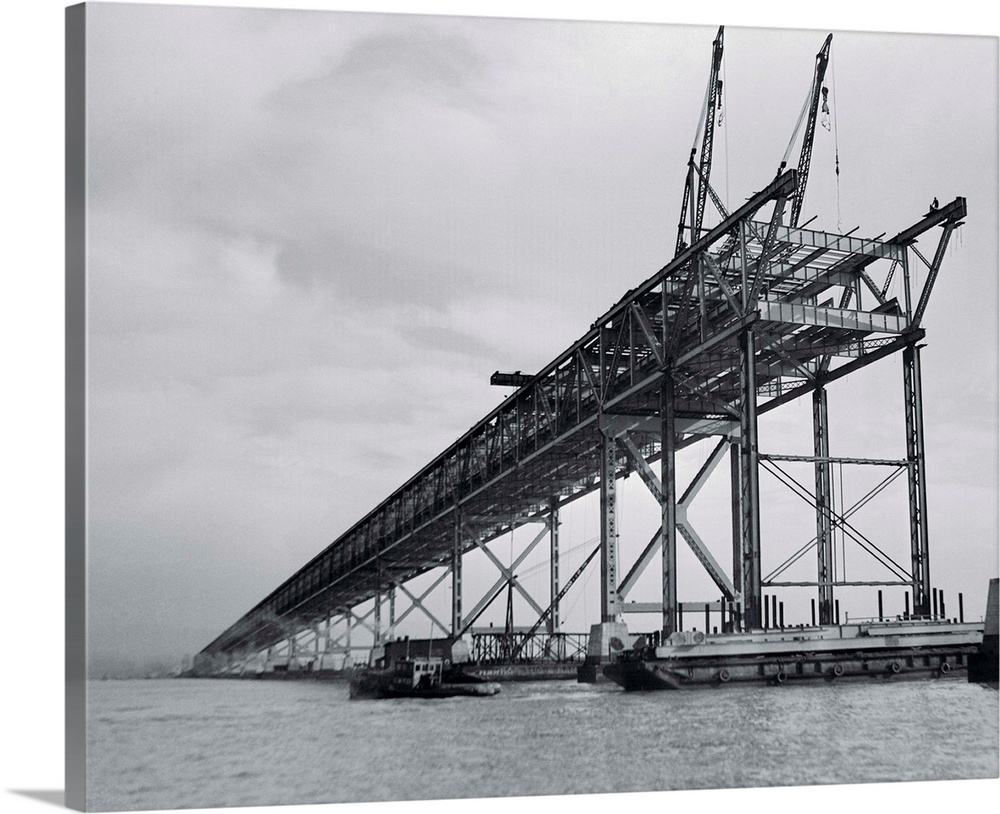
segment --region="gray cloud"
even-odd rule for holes
[[[362,244],[348,237],[328,233],[297,241],[282,241],[275,260],[280,279],[314,295],[335,297],[362,308],[393,304],[419,303],[428,310],[441,311],[457,298],[467,297],[490,286],[489,279],[477,275],[476,269],[457,266],[452,258],[443,255],[437,258],[420,256],[410,247],[395,242]],[[493,288],[501,287],[500,281],[493,281]]]
[[[387,115],[392,115],[394,98],[412,105],[415,100],[458,107],[481,107],[488,104],[488,96],[476,90],[490,66],[488,61],[470,40],[454,32],[442,33],[440,29],[428,24],[396,21],[383,30],[354,42],[343,54],[338,54],[335,65],[321,74],[298,81],[279,90],[271,98],[276,105],[312,110],[333,105],[362,105],[369,109],[373,103]]]

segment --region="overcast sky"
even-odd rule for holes
[[[88,9],[88,284],[90,645],[94,657],[170,657],[196,652],[495,406],[508,391],[487,385],[494,369],[536,371],[577,339],[605,309],[670,259],[687,157],[697,126],[716,28],[96,4]],[[828,72],[834,128],[819,131],[803,216],[824,230],[890,235],[920,219],[932,198],[967,197],[970,217],[953,241],[927,315],[924,363],[933,576],[949,594],[965,591],[967,615],[984,603],[986,578],[997,573],[997,47],[996,39],[836,33]],[[809,86],[816,54],[828,31],[778,31],[726,27],[724,122],[717,135],[713,184],[731,209],[773,178]],[[851,378],[854,394],[835,403],[833,453],[903,455],[901,367],[897,358]],[[809,430],[807,410],[773,423],[773,452],[796,423]],[[593,537],[597,519],[574,527],[576,537]],[[635,528],[640,548],[653,529]]]

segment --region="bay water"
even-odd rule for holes
[[[88,806],[95,811],[546,795],[688,789],[989,778],[998,776],[998,694],[996,688],[952,680],[710,689],[675,692],[626,693],[614,686],[561,682],[505,683],[501,694],[489,698],[349,700],[346,681],[163,680],[93,681],[88,686]]]

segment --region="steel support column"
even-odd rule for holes
[[[926,485],[924,468],[925,460],[923,413],[919,346],[910,344],[903,351],[904,390],[908,472],[911,550],[911,571],[914,614],[918,616],[931,614],[930,602],[931,592],[930,583]]]
[[[911,278],[909,266],[909,252],[904,250],[901,265],[903,276],[904,310],[907,320],[911,320],[913,315],[911,288]]]
[[[546,623],[547,632],[550,636],[560,631],[559,600],[559,505],[558,498],[551,498],[550,503],[549,525],[550,545],[550,601],[552,608]]]
[[[373,623],[374,627],[373,636],[373,646],[378,648],[381,644],[381,604],[382,600],[381,587],[381,565],[376,561],[376,568],[375,591],[373,599],[374,604],[373,609]]]
[[[740,336],[740,397],[741,529],[741,557],[743,596],[743,612],[744,630],[759,627],[761,623],[761,604],[760,520],[755,351],[755,337],[752,330],[747,330]]]
[[[617,561],[616,451],[614,438],[601,430],[600,459],[600,501],[601,523],[601,614],[602,622],[616,622],[619,616]]]
[[[395,637],[395,633],[396,615],[395,611],[396,589],[396,585],[394,584],[388,588],[389,611],[388,634],[388,638],[391,642]]]
[[[677,534],[676,473],[675,397],[673,377],[668,372],[663,376],[660,393],[661,443],[661,487],[662,491],[661,512],[662,568],[662,630],[665,637],[677,630],[677,574],[676,551]]]
[[[813,392],[813,426],[814,430],[815,478],[817,546],[818,618],[819,625],[833,624],[834,595],[833,586],[833,538],[831,474],[829,443],[829,427],[826,388],[820,385]]]
[[[451,610],[451,634],[453,638],[458,638],[462,629],[462,543],[461,539],[462,529],[461,510],[456,504],[455,511],[454,533],[451,564],[452,583]]]
[[[742,525],[741,448],[738,439],[730,439],[730,462],[732,533],[732,573],[735,596],[733,627],[734,631],[741,629],[743,585],[742,550]]]

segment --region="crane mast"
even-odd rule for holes
[[[809,104],[809,112],[797,169],[798,172],[796,190],[791,202],[790,225],[795,228],[798,224],[809,173],[818,108],[833,35],[829,34],[816,58],[816,63]],[[784,170],[785,164],[783,160],[779,173]]]
[[[720,26],[716,38],[713,42],[713,54],[710,75],[706,97],[703,124],[700,168],[695,166],[696,147],[692,148],[689,160],[675,250],[678,254],[684,246],[685,222],[690,204],[693,212],[693,221],[691,227],[691,242],[696,241],[701,230],[708,191],[712,160],[716,114],[721,97],[722,85],[719,75],[723,53],[723,41],[724,27]],[[697,175],[697,192],[693,193]],[[695,201],[690,200],[695,193]]]

